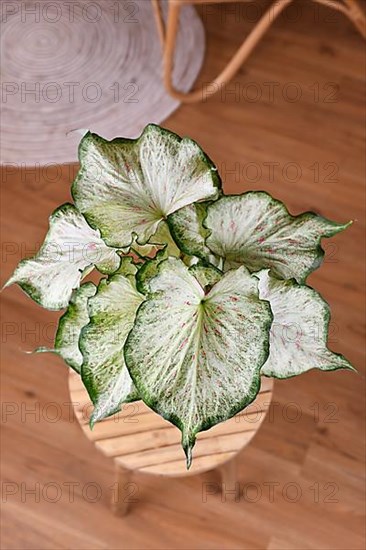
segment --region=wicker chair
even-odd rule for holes
[[[221,73],[209,84],[200,89],[185,93],[180,92],[174,88],[172,81],[173,60],[179,21],[180,10],[184,4],[207,4],[228,2],[233,0],[168,0],[168,13],[166,26],[162,12],[160,0],[152,0],[159,34],[164,51],[164,84],[171,96],[185,103],[192,103],[200,101],[203,97],[207,97],[214,94],[222,86],[229,82],[249,56],[260,40],[272,24],[285,8],[289,6],[294,0],[276,0],[264,14],[243,42],[241,46]],[[366,37],[366,20],[365,15],[359,5],[357,0],[311,0],[318,3],[325,5],[343,13],[351,20],[364,39]]]

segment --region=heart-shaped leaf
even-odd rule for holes
[[[139,244],[146,244],[156,231],[160,222],[173,212],[193,202],[217,198],[221,184],[216,168],[195,142],[187,138],[181,139],[175,134],[152,124],[147,126],[141,136],[136,140],[118,138],[111,141],[107,141],[95,134],[87,133],[80,144],[79,153],[81,167],[72,189],[75,204],[92,226],[99,229],[107,245],[124,248],[130,246],[135,235]]]
[[[136,312],[145,297],[136,290],[135,283],[135,274],[137,270],[130,258],[124,258],[118,272],[111,276],[109,280],[103,279],[100,283],[96,295],[89,299],[89,311],[90,323],[82,329],[79,345],[84,360],[81,369],[82,379],[95,406],[91,419],[91,425],[100,420],[115,413],[119,410],[122,403],[134,400],[139,398],[125,364],[123,350],[126,338],[134,323]]]
[[[39,252],[34,258],[22,260],[5,286],[16,283],[34,300],[46,309],[57,310],[67,307],[74,289],[78,288],[82,279],[94,265],[103,273],[112,273],[117,270],[120,263],[120,258],[115,249],[106,246],[99,233],[88,225],[84,218],[72,204],[66,204],[56,209],[50,217],[50,227],[44,242]]]
[[[138,311],[134,325],[125,344],[125,361],[142,399],[153,409],[179,427],[182,432],[182,444],[187,457],[187,467],[191,464],[192,451],[197,433],[229,418],[249,404],[255,398],[260,386],[260,369],[268,356],[269,344],[269,332],[272,316],[268,302],[259,299],[256,278],[250,275],[244,266],[229,272],[206,293],[196,278],[182,261],[170,257],[159,264],[158,273],[149,283],[150,293]]]
[[[341,355],[330,351],[327,347],[328,328],[330,317],[329,306],[313,288],[297,284],[295,280],[283,281],[269,275],[268,271],[264,270],[256,274],[260,281],[259,286],[260,297],[269,301],[274,315],[270,338],[270,354],[262,369],[262,374],[277,378],[288,378],[305,372],[313,368],[324,370],[332,370],[345,368],[354,370],[348,361]]]
[[[223,197],[208,207],[204,224],[211,232],[205,242],[212,252],[225,259],[224,270],[243,264],[252,272],[265,268],[270,268],[274,274],[281,278],[287,279],[294,278],[300,283],[304,282],[309,273],[315,270],[320,265],[324,255],[320,242],[322,237],[330,237],[346,228],[351,224],[338,224],[310,212],[295,216],[290,215],[283,204],[264,192],[248,192],[241,195]]]

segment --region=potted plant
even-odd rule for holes
[[[261,375],[282,379],[294,376],[314,368],[324,370],[353,369],[346,358],[327,349],[327,334],[330,315],[328,305],[317,292],[306,284],[307,276],[321,265],[324,254],[320,244],[322,238],[334,236],[352,223],[336,223],[310,212],[293,217],[283,204],[264,192],[251,191],[238,195],[224,195],[217,168],[196,143],[155,125],[148,125],[137,140],[119,138],[109,141],[89,132],[84,136],[79,147],[80,169],[72,186],[73,203],[61,206],[50,216],[50,229],[36,257],[21,261],[6,286],[16,282],[37,303],[50,310],[66,309],[59,322],[53,350],[37,349],[56,352],[80,375],[94,405],[90,425],[116,413],[124,403],[139,399],[181,429],[183,447],[189,468],[197,433],[233,416],[251,403],[259,392]],[[103,275],[98,285],[83,281],[94,268]]]

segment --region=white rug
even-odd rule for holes
[[[150,0],[123,1],[119,0],[78,0],[72,6],[72,2],[26,1],[4,2],[2,11],[1,42],[1,164],[34,165],[73,162],[77,160],[77,148],[81,133],[71,131],[89,129],[108,139],[118,136],[137,137],[148,122],[160,123],[180,105],[166,93],[162,81],[162,54]],[[203,62],[205,37],[202,23],[192,7],[186,6],[182,12],[181,23],[177,46],[174,82],[178,89],[188,91],[192,86]]]

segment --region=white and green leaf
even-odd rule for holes
[[[204,227],[203,222],[207,215],[207,211],[208,203],[197,203],[187,206],[170,215],[167,220],[172,236],[179,247],[184,253],[195,256],[215,264],[214,256],[206,244],[206,240],[210,234],[210,231]]]
[[[67,310],[60,319],[55,339],[55,347],[54,351],[60,355],[69,366],[79,373],[83,360],[79,347],[79,339],[82,328],[89,323],[88,304],[88,299],[95,295],[97,288],[93,283],[88,282],[81,285],[80,288],[74,291]]]
[[[300,283],[304,282],[307,276],[321,264],[324,254],[320,244],[322,238],[332,236],[348,227],[350,223],[338,224],[308,211],[298,216],[291,216],[283,204],[264,192],[248,192],[242,195],[223,197],[208,207],[204,224],[211,233],[206,239],[206,244],[213,253],[225,259],[224,271],[243,263],[251,272],[270,267],[274,274],[281,278],[287,279],[294,278]]]
[[[172,256],[169,252],[169,247],[167,246],[158,251],[154,258],[147,258],[141,266],[136,274],[136,284],[138,291],[146,295],[149,291],[149,285],[150,281],[158,272],[159,266],[162,261]],[[213,278],[216,282],[222,276],[222,272],[221,272],[213,266],[204,262],[197,257],[180,254],[181,258],[180,258],[195,276],[202,286],[213,285]],[[172,257],[178,257],[174,253]]]
[[[157,252],[165,248],[167,255],[176,257],[180,257],[181,253],[171,235],[169,227],[165,221],[161,221],[159,225],[155,234],[150,238],[148,243],[144,245],[140,245],[136,242],[132,245],[131,250],[144,258],[151,256],[155,256]]]
[[[187,457],[187,467],[191,463],[192,451],[197,433],[231,417],[250,403],[256,396],[260,386],[260,369],[266,360],[269,349],[269,332],[272,316],[268,302],[259,299],[257,286],[258,282],[243,266],[227,273],[205,293],[200,283],[180,259],[169,258],[159,264],[158,274],[149,281],[150,293],[137,312],[135,323],[127,339],[124,350],[126,363],[141,397],[147,405],[179,427],[182,432],[182,444]],[[214,270],[212,277],[217,278],[217,270]]]
[[[202,261],[199,261],[193,265],[189,267],[189,271],[198,281],[205,292],[205,293],[217,283],[222,278],[223,274],[219,269]]]
[[[151,259],[147,259],[141,266],[136,274],[136,286],[138,291],[143,294],[147,294],[150,289],[149,284],[151,279],[157,275],[160,263],[168,258],[167,248],[164,248],[157,253],[155,257]]]
[[[146,244],[155,233],[161,221],[177,210],[193,202],[217,198],[221,183],[216,169],[210,160],[195,142],[187,138],[182,139],[171,132],[150,123],[138,139],[134,140],[119,138],[107,141],[95,134],[89,133],[82,139],[79,150],[81,168],[73,185],[72,191],[76,206],[85,216],[91,226],[99,229],[107,245],[123,248],[130,246],[136,236],[139,245]]]
[[[62,357],[65,362],[79,374],[83,360],[79,347],[79,339],[82,328],[89,323],[88,306],[88,299],[95,295],[97,288],[93,283],[88,282],[81,285],[79,289],[74,290],[68,307],[65,313],[60,318],[53,348],[40,347],[35,350],[36,353],[52,352],[57,354]]]
[[[79,344],[84,360],[81,369],[82,379],[94,404],[94,409],[90,421],[92,425],[96,422],[118,411],[122,403],[134,400],[139,398],[125,364],[123,350],[126,338],[134,323],[136,312],[145,297],[136,290],[135,283],[135,274],[137,270],[130,258],[124,258],[121,267],[117,273],[111,276],[109,280],[104,279],[100,282],[97,293],[88,301],[90,322],[82,329]]]
[[[83,277],[95,266],[103,273],[112,273],[117,270],[120,263],[120,258],[115,249],[106,246],[99,233],[88,225],[84,218],[72,204],[65,204],[57,209],[50,217],[50,227],[44,242],[38,254],[33,258],[22,260],[5,286],[16,283],[34,300],[46,309],[57,310],[67,307],[74,289],[78,288]]]
[[[270,275],[267,269],[256,274],[259,280],[259,294],[262,299],[269,301],[274,317],[270,337],[270,354],[262,369],[262,374],[277,378],[288,378],[306,372],[311,369],[316,368],[323,370],[333,370],[345,368],[354,370],[350,363],[341,355],[330,351],[327,347],[328,329],[330,318],[329,306],[314,289],[304,285],[300,285],[294,280],[284,281]]]

